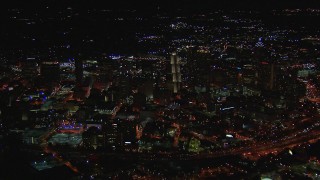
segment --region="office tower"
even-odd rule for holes
[[[238,82],[239,84],[254,85],[254,86],[257,85],[258,81],[257,83],[258,72],[259,73],[256,69],[256,67],[250,64],[247,64],[243,66],[241,73],[239,73],[238,80],[239,80]]]
[[[259,79],[263,89],[268,90],[273,90],[277,87],[275,87],[276,79],[276,75],[275,71],[276,65],[273,63],[262,62],[260,66],[258,74],[259,74]]]
[[[108,59],[103,62],[102,63],[103,70],[105,74],[104,77],[106,82],[112,82],[113,76],[114,65],[113,61],[109,59]]]
[[[90,148],[97,149],[99,147],[104,147],[105,145],[105,141],[106,141],[105,137],[105,133],[101,130],[98,128],[94,126],[91,127],[87,129],[89,130],[83,132],[82,136],[83,140],[83,146],[90,149]]]
[[[118,94],[119,94],[119,98],[124,99],[126,99],[129,95],[131,92],[132,85],[130,79],[124,77],[120,77],[119,80],[119,85],[118,83],[119,87],[118,85],[119,89]]]
[[[77,84],[81,84],[83,80],[83,62],[81,58],[80,60],[79,56],[75,61],[75,70],[76,80]]]
[[[46,61],[48,62],[44,62],[41,64],[40,71],[41,77],[44,78],[45,81],[50,82],[55,82],[60,81],[60,67],[58,62],[54,61]]]
[[[181,79],[180,62],[180,58],[178,57],[176,53],[172,53],[171,58],[171,68],[172,78],[173,88],[173,92],[176,93],[180,90],[181,83]]]
[[[186,53],[187,61],[187,62],[184,68],[185,69],[184,72],[188,74],[186,81],[187,81],[189,85],[195,86],[197,83],[197,79],[199,71],[197,71],[198,67],[197,60],[199,57],[197,57],[197,52],[195,47],[189,47],[187,50],[187,55]]]
[[[210,59],[209,53],[207,53],[202,49],[198,47],[191,46],[187,48],[186,53],[186,64],[184,64],[182,71],[183,74],[188,74],[187,76],[183,76],[183,82],[188,84],[189,87],[205,87],[209,85],[213,80],[214,75],[213,71],[211,71],[210,67],[212,63]]]
[[[270,55],[271,55],[267,48],[266,48],[264,43],[263,42],[262,38],[259,38],[258,42],[256,43],[254,48],[253,49],[253,57],[256,62],[260,62],[262,60],[270,59]]]
[[[27,78],[30,79],[34,78],[38,75],[39,71],[39,67],[37,62],[36,61],[36,60],[30,58],[26,60],[27,61],[22,62],[22,75]]]

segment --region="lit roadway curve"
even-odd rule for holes
[[[52,149],[48,147],[48,140],[55,132],[55,128],[52,128],[52,129],[42,136],[41,135],[40,140],[41,144],[40,145],[44,152],[49,153],[47,154],[51,153],[54,157],[54,158],[60,162],[62,162],[70,169],[74,172],[77,173],[79,172],[77,168],[70,163],[72,162],[63,159],[57,152]]]
[[[277,154],[287,148],[292,148],[308,142],[309,143],[314,143],[318,140],[320,139],[320,132],[319,125],[315,127],[306,129],[295,132],[294,135],[287,136],[273,141],[263,142],[257,142],[251,145],[249,145],[245,147],[238,147],[236,148],[223,150],[215,152],[216,151],[209,153],[201,153],[197,155],[194,155],[194,158],[203,158],[205,157],[210,158],[233,155],[242,155],[251,159],[257,159],[261,156],[271,153]]]
[[[279,153],[287,148],[292,148],[307,143],[314,143],[320,140],[320,123],[316,123],[311,127],[303,129],[297,130],[289,135],[282,138],[276,139],[272,141],[255,142],[254,144],[245,146],[226,149],[224,149],[207,153],[192,154],[166,153],[158,153],[156,157],[155,154],[149,154],[147,153],[138,155],[142,158],[147,160],[151,155],[155,159],[179,158],[186,159],[194,159],[211,158],[215,158],[219,157],[237,155],[241,155],[250,159],[255,160],[259,159],[260,157],[271,153],[275,154]],[[311,120],[318,120],[318,116],[313,118],[305,118]],[[199,136],[199,134],[193,132],[192,135]],[[200,139],[208,139],[199,137]]]
[[[40,146],[43,150],[43,151],[47,153],[51,153],[54,157],[54,158],[60,162],[62,162],[70,169],[74,172],[77,173],[79,172],[77,168],[71,164],[71,162],[64,159],[57,153],[59,152],[57,152],[52,149],[48,147],[48,140],[52,135],[56,133],[56,125],[52,125],[54,126],[46,133],[39,138],[40,140]],[[51,95],[52,97],[56,96],[56,95],[59,90],[57,91],[56,91]]]

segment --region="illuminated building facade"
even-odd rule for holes
[[[176,93],[180,91],[181,83],[181,78],[180,63],[180,59],[177,55],[176,53],[172,53],[171,58],[170,64],[171,64],[172,81],[173,85],[173,92]]]

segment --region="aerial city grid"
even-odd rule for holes
[[[121,0],[116,3],[84,0],[37,0],[25,1],[13,0],[10,4],[2,6],[0,20],[0,179],[69,179],[73,180],[102,179],[320,179],[320,2],[316,0],[278,0],[264,1],[242,0],[213,1],[205,0],[143,0],[131,1]]]

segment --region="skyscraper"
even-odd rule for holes
[[[40,69],[40,73],[41,75],[47,82],[60,81],[60,67],[58,62],[54,61],[45,61],[47,62],[42,62]]]
[[[258,75],[259,73],[260,84],[263,86],[260,88],[267,90],[274,90],[276,85],[276,68],[277,68],[275,64],[274,63],[262,62],[260,65],[259,71]]]
[[[75,70],[76,80],[77,84],[81,84],[83,80],[83,64],[82,59],[78,57],[75,61]]]
[[[177,55],[176,53],[172,53],[171,58],[171,69],[172,77],[173,89],[173,93],[176,93],[180,91],[181,82],[181,78],[180,63],[180,59]]]

